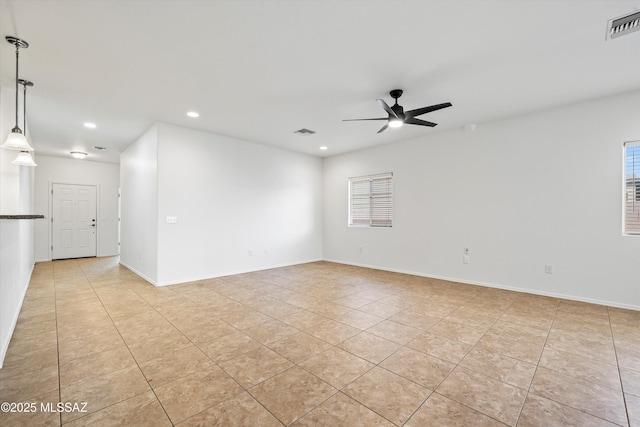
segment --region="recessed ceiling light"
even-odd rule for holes
[[[82,152],[74,151],[70,152],[71,156],[77,159],[84,159],[89,154]]]
[[[84,125],[86,128],[94,129],[98,126],[94,123],[90,122],[85,122]]]
[[[199,113],[192,111],[188,112],[187,111],[187,116],[194,118],[195,118],[199,117]]]
[[[326,150],[329,148],[326,146],[322,146],[318,148],[321,150]]]

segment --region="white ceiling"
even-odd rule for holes
[[[237,0],[233,1],[145,0],[39,0],[0,0],[0,34],[17,36],[31,43],[20,55],[20,77],[36,83],[28,92],[28,122],[38,154],[67,156],[74,148],[88,152],[93,160],[119,162],[119,153],[157,120],[322,157],[432,133],[608,95],[640,89],[640,32],[605,42],[607,20],[640,9],[640,0],[570,1],[481,0],[411,1],[396,0],[376,1],[341,0],[303,1]],[[454,106],[420,117],[440,124],[435,128],[408,126],[376,134],[382,122],[342,122],[346,118],[386,117],[374,99],[383,97],[390,105],[389,89],[405,89],[400,102],[406,110],[449,101]],[[14,47],[2,39],[0,46],[0,84],[11,91],[14,84]],[[303,127],[318,132],[313,136],[300,136],[292,133]],[[184,114],[191,109],[200,112],[200,119],[190,119]],[[91,131],[81,125],[88,120],[99,126]],[[104,153],[91,149],[95,145],[108,147]]]

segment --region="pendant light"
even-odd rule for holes
[[[33,82],[19,78],[18,82],[23,85],[23,120],[24,134],[25,140],[27,135],[26,120],[26,90],[28,86],[34,86]],[[37,166],[33,159],[31,155],[28,151],[23,150],[12,163],[23,166]]]
[[[12,163],[20,166],[28,166],[33,167],[37,166],[33,159],[28,151],[21,151],[16,158]]]
[[[19,60],[19,48],[28,48],[29,44],[25,41],[12,36],[6,36],[7,43],[8,42],[16,47],[16,106],[15,111],[16,123],[4,144],[3,143],[2,148],[24,151],[33,151],[33,148],[29,144],[18,125],[18,81],[19,77],[18,74],[19,66],[18,68]]]

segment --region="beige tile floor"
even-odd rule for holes
[[[640,426],[640,312],[321,262],[156,288],[117,264],[118,258],[97,258],[37,263],[0,377],[0,402],[36,403],[35,413],[0,413],[0,426],[71,425],[294,426],[560,426]],[[40,410],[45,403],[87,403],[85,411],[57,412]]]

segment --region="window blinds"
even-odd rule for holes
[[[392,227],[392,195],[393,191],[392,182],[392,173],[381,174],[359,177],[349,179],[349,226],[376,227]]]
[[[624,207],[625,218],[624,229],[626,234],[640,234],[640,140],[633,142],[629,142],[624,144],[625,172],[625,184]]]

